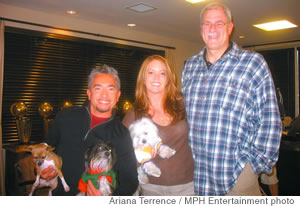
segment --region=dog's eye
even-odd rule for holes
[[[102,151],[106,149],[105,148],[104,146],[100,146],[98,149],[98,151]]]
[[[144,132],[144,135],[148,135],[148,132]]]

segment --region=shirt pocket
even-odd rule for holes
[[[224,86],[224,93],[222,97],[220,102],[221,108],[227,111],[238,111],[242,112],[245,106],[247,99],[249,88],[247,81],[241,78],[240,79],[236,78],[231,78],[227,80],[226,79]]]

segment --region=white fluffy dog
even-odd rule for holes
[[[136,157],[138,162],[141,164],[138,168],[138,179],[141,184],[145,184],[149,182],[147,175],[156,177],[160,177],[162,171],[150,160],[158,154],[162,158],[169,158],[175,155],[176,151],[166,145],[162,144],[162,141],[158,133],[158,129],[152,121],[151,119],[144,117],[132,123],[129,127],[130,134],[133,141],[133,145],[135,152]]]

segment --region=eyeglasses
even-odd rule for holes
[[[202,23],[202,27],[203,29],[207,29],[211,28],[212,24],[213,25],[216,27],[214,28],[221,29],[228,23],[226,23],[222,21],[218,21],[214,23],[208,22],[206,22]]]

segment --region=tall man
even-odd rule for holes
[[[54,195],[75,195],[79,192],[77,189],[79,180],[84,170],[84,153],[87,147],[93,145],[99,139],[110,141],[116,149],[117,153],[117,162],[114,168],[119,178],[118,186],[113,195],[132,195],[136,190],[138,185],[137,172],[137,164],[129,132],[125,126],[113,115],[113,109],[120,97],[120,82],[117,71],[114,68],[104,65],[91,71],[89,76],[87,93],[89,101],[88,105],[63,110],[57,114],[54,122],[47,139],[48,144],[55,147],[57,154],[61,156],[63,161],[62,171],[66,181],[70,188],[70,192],[65,193],[61,183],[54,192]],[[88,195],[101,195],[93,186],[90,181],[87,190]],[[50,169],[44,173],[44,178],[51,178],[56,173]]]
[[[262,172],[270,173],[278,158],[278,153],[281,137],[281,122],[276,99],[276,95],[272,78],[267,64],[260,54],[239,49],[236,43],[229,41],[233,28],[233,24],[230,10],[224,5],[216,2],[205,7],[200,14],[201,33],[205,46],[198,55],[193,56],[186,61],[182,77],[182,89],[185,99],[186,109],[189,127],[189,140],[195,162],[194,179],[195,193],[201,195],[260,195],[258,180],[258,175]]]

